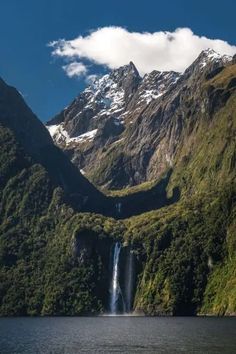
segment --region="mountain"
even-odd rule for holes
[[[236,126],[236,74],[235,57],[221,56],[210,49],[202,52],[190,67],[182,74],[170,73],[171,81],[167,86],[157,85],[153,100],[144,101],[137,98],[146,78],[140,80],[136,90],[126,108],[122,133],[106,140],[102,140],[104,129],[93,125],[97,132],[92,140],[62,147],[70,157],[96,185],[108,189],[121,189],[118,195],[139,189],[145,194],[166,171],[172,171],[166,189],[170,196],[176,187],[180,192],[180,200],[176,204],[149,214],[144,214],[127,221],[127,238],[141,258],[142,268],[141,277],[136,287],[134,308],[150,314],[188,314],[201,313],[230,314],[235,313],[235,253],[236,226],[235,221],[235,186],[236,148],[235,144]],[[149,83],[145,90],[149,93],[152,89]],[[160,88],[163,94],[158,97]],[[135,186],[129,189],[121,188]],[[165,79],[168,74],[163,73]]]
[[[142,197],[138,193],[133,197],[120,197],[114,198],[104,195],[89,182],[70,161],[68,157],[59,148],[55,146],[51,137],[46,128],[32,112],[26,104],[19,92],[15,89],[9,86],[1,80],[0,85],[1,96],[0,109],[0,123],[4,129],[9,129],[14,138],[23,150],[25,155],[34,164],[40,164],[46,171],[54,187],[60,187],[65,192],[65,198],[72,207],[77,211],[86,211],[102,213],[106,215],[119,217],[125,217],[131,214],[138,214],[142,211],[158,208],[166,203],[171,203],[172,199],[168,200],[164,189],[157,186],[152,192],[152,195],[158,195],[160,201],[157,201],[148,206],[150,203],[147,197],[145,203]],[[143,206],[138,206],[134,209],[132,206],[133,198],[138,201],[141,197]],[[117,211],[117,203],[123,202],[123,211],[118,216]],[[15,167],[11,166],[9,169]]]
[[[9,129],[28,157],[35,163],[41,164],[46,170],[55,186],[59,186],[64,189],[68,198],[78,210],[100,210],[105,203],[103,195],[96,190],[91,183],[86,180],[72,163],[68,159],[61,150],[55,146],[47,130],[37,117],[35,116],[25,103],[19,92],[15,89],[9,86],[1,79],[0,84],[1,99],[0,106],[0,123],[3,129]]]
[[[46,125],[54,140],[68,155],[75,165],[79,167],[93,183],[101,187],[111,189],[119,189],[157,179],[172,166],[186,132],[186,127],[189,123],[188,117],[196,116],[201,108],[202,102],[202,87],[208,74],[214,75],[233,59],[231,57],[221,56],[211,50],[203,51],[193,64],[183,73],[154,71],[146,75],[141,79],[132,63],[114,71],[110,74],[94,81],[73,103],[54,119]],[[191,125],[193,126],[197,119],[191,117]],[[195,107],[190,107],[193,100]],[[208,106],[205,113],[208,114]],[[127,95],[127,84],[129,88]]]
[[[82,176],[75,166],[71,163],[61,150],[55,146],[47,130],[27,106],[19,92],[1,80],[0,85],[0,315],[72,314],[91,311],[98,312],[101,308],[101,300],[105,295],[107,290],[103,283],[107,278],[107,258],[101,255],[109,252],[109,247],[112,242],[112,220],[98,215],[89,213],[77,214],[76,211],[107,211],[110,205],[102,194]],[[77,252],[82,252],[84,246],[76,244],[79,233],[83,239],[86,233],[87,250],[84,262],[80,263],[76,256]],[[101,227],[106,221],[109,232]],[[87,253],[90,246],[91,254]],[[97,290],[103,287],[104,291]]]
[[[0,85],[0,315],[38,315],[98,313],[108,308],[110,276],[110,252],[116,239],[121,240],[125,227],[122,222],[94,213],[98,212],[118,217],[151,209],[168,203],[163,187],[168,179],[162,181],[150,194],[162,198],[151,204],[147,194],[145,203],[132,209],[130,205],[143,199],[139,193],[126,197],[107,197],[100,192],[84,177],[59,148],[55,146],[47,130],[29,108],[18,91],[1,80]],[[121,213],[120,209],[121,200],[125,204]]]
[[[96,80],[63,112],[47,126],[59,146],[55,146],[47,130],[27,106],[19,93],[1,81],[0,90],[0,315],[68,315],[134,312],[151,315],[194,315],[199,314],[232,315],[236,313],[236,131],[236,58],[223,57],[209,50],[201,53],[194,63],[182,74],[153,72],[141,79],[133,63]],[[86,176],[98,186],[111,189],[103,194],[87,180]],[[77,168],[85,170],[84,177]]]
[[[110,150],[118,150],[121,143],[123,146],[125,133],[130,130],[130,126],[147,105],[156,98],[164,94],[179,78],[179,74],[174,72],[162,72],[154,71],[141,79],[133,63],[128,64],[99,79],[95,79],[91,85],[73,101],[71,105],[49,122],[47,124],[48,129],[56,144],[64,150],[75,164],[81,169],[82,173],[89,171],[95,174],[103,159],[109,159]],[[122,184],[122,179],[126,177],[125,174],[117,169],[116,176]],[[100,177],[103,175],[98,171]]]

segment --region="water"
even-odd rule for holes
[[[118,202],[120,203],[116,203],[115,207],[116,207],[117,214],[120,215],[121,213],[122,203]]]
[[[119,242],[116,242],[115,244],[113,258],[113,263],[112,282],[111,294],[110,305],[110,309],[112,314],[113,314],[117,313],[117,309],[118,301],[120,293],[119,278],[119,256],[120,254],[121,246]]]
[[[132,250],[130,249],[128,254],[126,268],[125,290],[126,298],[126,312],[129,313],[131,312],[132,308],[133,293],[134,281],[134,255]]]
[[[124,317],[115,316],[113,317],[81,317],[21,318],[0,318],[0,354],[45,354],[110,353],[142,353],[147,354],[151,353],[160,354],[164,353],[168,354],[183,353],[189,354],[194,353],[209,354],[213,353],[224,354],[231,354],[236,353],[236,318],[185,318],[181,317],[177,318],[159,317],[154,318],[144,317]]]

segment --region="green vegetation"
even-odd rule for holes
[[[105,239],[110,244],[112,238],[118,238],[123,232],[124,227],[120,222],[94,214],[76,214],[64,201],[64,192],[59,188],[55,188],[51,183],[45,169],[40,165],[34,164],[17,143],[13,135],[8,129],[0,127],[1,185],[1,194],[0,215],[1,219],[0,232],[0,315],[71,314],[69,315],[91,312],[101,312],[104,308],[104,298],[108,295],[98,290],[102,287],[106,290],[104,283],[108,276],[104,266],[107,262],[106,258],[97,253],[101,241]],[[72,246],[77,242],[80,246],[80,235],[82,231],[96,241],[88,258],[80,260],[80,252]]]
[[[215,269],[227,261],[228,253],[228,248],[225,241],[230,222],[233,201],[236,191],[229,187],[219,192],[217,197],[202,195],[197,198],[180,202],[172,206],[136,217],[126,221],[128,228],[126,236],[144,255],[143,272],[140,276],[135,302],[136,308],[144,310],[147,314],[194,314],[200,312],[203,299],[207,304],[207,300],[204,296],[204,290],[208,280],[214,273]]]
[[[208,283],[205,291],[203,305],[201,309],[201,313],[212,313],[222,315],[236,315],[236,220],[236,211],[235,206],[230,218],[231,223],[227,229],[226,245],[227,249],[227,254],[223,262],[214,267],[212,272],[208,280]]]
[[[161,178],[157,181],[148,181],[138,185],[118,190],[102,190],[106,195],[114,197],[121,197],[137,193],[141,191],[147,191],[154,187],[161,179]]]
[[[134,306],[136,310],[141,310],[148,314],[211,314],[220,315],[236,313],[236,184],[235,178],[236,156],[236,117],[235,113],[236,96],[233,91],[224,104],[211,114],[199,113],[199,123],[183,144],[174,162],[173,171],[167,188],[170,195],[174,187],[181,190],[181,198],[177,203],[121,221],[116,220],[92,213],[76,213],[62,189],[53,183],[46,169],[26,154],[11,130],[0,125],[0,311],[0,315],[73,315],[89,313],[99,313],[106,310],[109,293],[109,255],[112,244],[117,240],[132,245],[139,263],[137,285]],[[217,95],[227,87],[235,74],[235,66],[226,69],[204,84],[203,100],[207,94]],[[142,190],[150,190],[152,183],[122,191],[119,195],[123,196]],[[114,157],[111,153],[111,168]]]

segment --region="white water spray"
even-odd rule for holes
[[[119,258],[121,247],[120,243],[118,242],[117,241],[114,248],[113,261],[112,281],[111,288],[110,308],[112,314],[116,314],[117,313],[118,305],[118,301],[120,292],[119,279]]]

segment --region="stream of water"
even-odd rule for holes
[[[111,298],[110,296],[110,308],[111,314],[116,314],[118,310],[118,301],[120,293],[119,276],[119,257],[121,248],[121,244],[118,242],[115,243],[115,244],[113,256],[113,260],[112,277]]]

